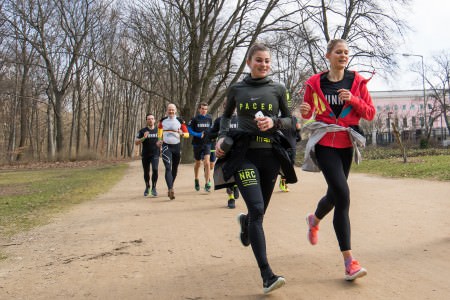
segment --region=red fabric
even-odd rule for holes
[[[373,120],[376,111],[369,93],[367,89],[367,83],[370,79],[366,79],[357,72],[351,71],[355,73],[355,77],[350,92],[353,94],[351,100],[346,102],[339,117],[336,118],[320,87],[320,78],[323,73],[316,74],[309,78],[305,84],[306,88],[304,96],[304,102],[309,104],[311,108],[310,114],[302,115],[303,118],[310,119],[315,113],[315,120],[329,124],[336,124],[344,127],[348,127],[352,125],[358,125],[361,118],[368,120]],[[320,145],[338,148],[344,148],[353,147],[347,132],[343,131],[342,132],[328,133],[319,141]]]

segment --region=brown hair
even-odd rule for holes
[[[257,51],[265,51],[270,52],[270,49],[263,43],[257,42],[250,46],[250,47],[247,54],[247,59],[250,60]]]
[[[197,109],[199,109],[203,106],[207,106],[209,105],[205,102],[200,102],[197,107]]]
[[[346,40],[342,39],[333,39],[329,41],[327,45],[327,54],[331,53],[334,48],[337,44],[342,43],[347,44]]]

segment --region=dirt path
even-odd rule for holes
[[[222,189],[209,194],[193,191],[193,165],[181,165],[175,187],[176,200],[168,201],[161,165],[158,187],[161,196],[154,198],[143,198],[140,161],[131,162],[127,175],[112,190],[94,200],[75,207],[69,212],[59,216],[50,224],[15,237],[1,248],[9,254],[9,259],[0,262],[0,299],[263,299],[261,279],[251,249],[242,247],[237,239],[238,228],[235,218],[238,212],[245,211],[243,202],[239,199],[235,210],[226,209],[226,194]],[[270,299],[450,299],[450,186],[448,182],[390,179],[354,174],[350,176],[352,199],[351,213],[354,254],[368,270],[368,276],[353,283],[343,281],[343,266],[329,215],[321,225],[319,245],[313,247],[307,243],[304,216],[314,208],[325,187],[322,174],[297,172],[301,182],[290,186],[291,193],[275,192],[265,222],[269,259],[274,271],[286,277],[288,285],[266,297]]]

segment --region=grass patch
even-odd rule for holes
[[[128,165],[121,163],[81,168],[68,168],[33,170],[8,171],[0,173],[0,237],[4,238],[48,222],[53,215],[81,202],[92,199],[96,196],[108,190],[122,178]]]
[[[410,148],[407,149],[407,163],[403,163],[402,153],[399,148],[394,145],[391,147],[376,147],[369,145],[368,147],[361,149],[363,160],[360,165],[352,164],[351,172],[365,173],[394,178],[412,178],[445,181],[450,181],[450,148],[430,148],[426,149]],[[302,141],[303,145],[298,148],[296,159],[296,166],[302,166],[306,141]]]
[[[402,158],[393,158],[375,159],[367,160],[364,154],[362,163],[358,165],[354,164],[352,166],[352,171],[362,173],[366,173],[395,178],[410,178],[425,179],[445,181],[450,181],[450,155],[420,156],[409,157],[407,163],[403,163]]]

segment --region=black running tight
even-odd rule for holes
[[[169,144],[163,143],[162,148],[162,159],[165,166],[165,178],[168,189],[172,189],[174,184],[175,179],[177,175],[178,166],[181,158],[180,153],[180,143],[176,144]]]
[[[328,186],[326,195],[319,201],[315,214],[317,218],[322,219],[334,208],[333,224],[338,242],[341,251],[351,250],[351,230],[349,217],[350,197],[349,187],[347,181],[352,161],[353,152],[353,148],[334,148],[316,145],[315,150],[318,164],[322,171]]]
[[[265,237],[263,227],[263,219],[269,203],[280,167],[278,160],[274,158],[272,149],[248,149],[246,157],[241,169],[235,175],[235,179],[242,196],[246,204],[248,211],[247,219],[248,225],[248,233],[251,246],[263,277],[269,277],[273,275],[270,269],[267,258]]]
[[[152,188],[156,187],[156,185],[158,178],[159,152],[158,155],[153,155],[142,157],[142,163],[144,174],[144,180],[147,188],[151,187],[150,186],[149,182],[150,180],[150,164],[152,167],[152,179],[151,177],[152,184],[151,186]]]

